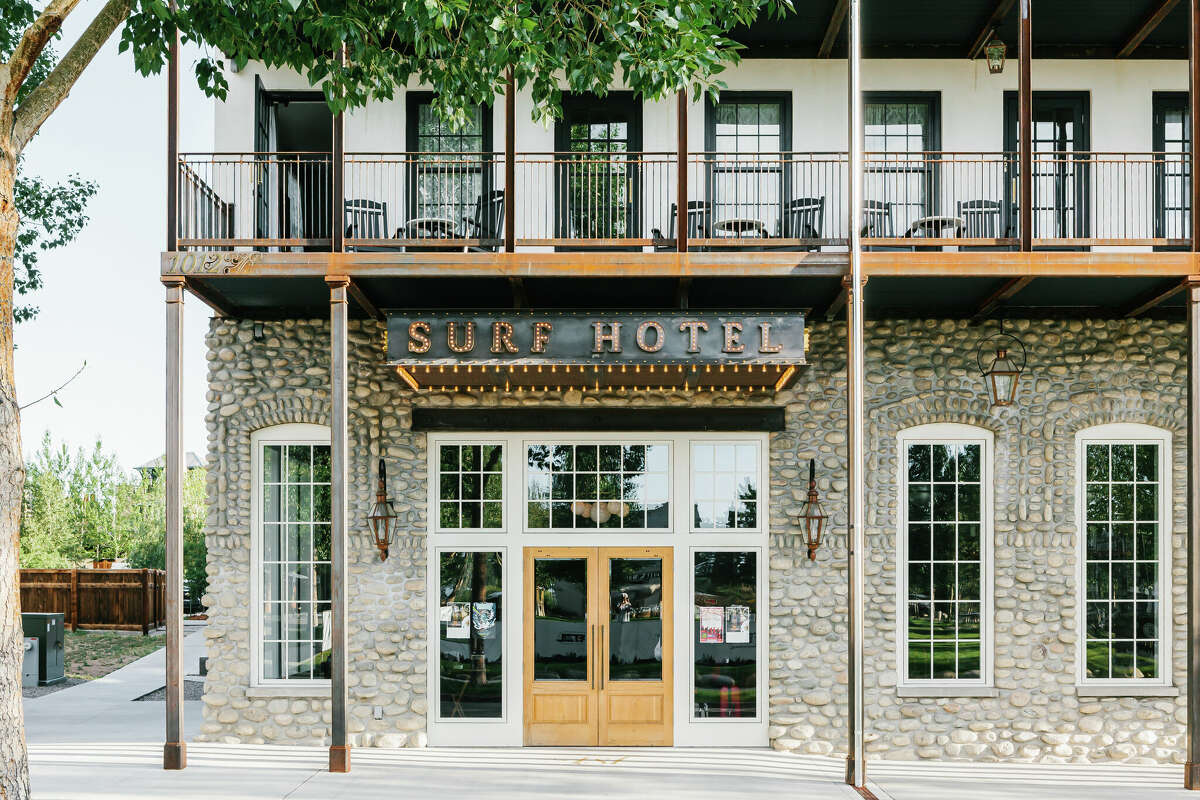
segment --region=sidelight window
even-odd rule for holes
[[[503,553],[494,551],[443,551],[438,554],[439,583],[438,610],[438,707],[441,720],[501,718],[503,714],[503,621]]]

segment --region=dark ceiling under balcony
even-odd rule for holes
[[[1187,59],[1189,3],[1174,0],[1031,0],[1034,58],[1086,58]],[[1009,46],[1009,59],[1016,59],[1017,29],[1017,2],[1009,0],[866,0],[862,3],[864,51],[867,58],[967,58],[978,41],[986,40],[996,13],[1002,13],[994,34]],[[845,58],[847,49],[847,29],[844,23],[845,5],[837,0],[794,0],[796,10],[781,20],[762,17],[750,27],[736,29],[731,37],[745,45],[744,57]],[[832,27],[837,35],[826,36]],[[829,39],[824,53],[821,45]]]

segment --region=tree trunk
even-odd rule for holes
[[[27,751],[24,732],[21,687],[21,666],[23,647],[18,577],[19,527],[25,472],[20,440],[19,417],[15,386],[13,352],[14,259],[18,220],[14,196],[17,163],[11,141],[5,136],[0,139],[0,605],[0,730],[0,797],[4,800],[26,800],[30,794]]]

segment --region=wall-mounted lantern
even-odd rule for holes
[[[815,476],[815,459],[809,459],[809,481],[807,497],[797,521],[803,528],[809,559],[815,561],[817,549],[820,547],[823,535],[828,521],[828,517],[819,499],[816,487]]]
[[[1006,44],[998,38],[993,38],[983,47],[988,68],[991,74],[999,74],[1003,72],[1007,48]]]
[[[378,482],[376,500],[367,518],[374,546],[378,548],[381,562],[387,560],[390,545],[395,534],[397,515],[391,502],[387,497],[385,463],[381,457],[378,464]]]
[[[1018,338],[1004,332],[1002,323],[1000,332],[983,340],[977,353],[977,363],[987,386],[992,406],[1010,406],[1015,404],[1019,379],[1025,367],[1027,357],[1025,348]],[[983,362],[985,357],[991,357],[990,365],[984,369]]]

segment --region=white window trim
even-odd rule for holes
[[[1075,476],[1076,568],[1076,687],[1085,690],[1084,696],[1138,696],[1152,687],[1173,687],[1173,618],[1170,612],[1172,605],[1172,504],[1173,500],[1172,449],[1172,435],[1170,431],[1139,423],[1112,423],[1090,427],[1075,433]],[[1086,446],[1090,443],[1117,444],[1156,444],[1159,448],[1159,512],[1160,518],[1158,547],[1159,597],[1158,622],[1160,675],[1155,678],[1086,678],[1086,511],[1085,504],[1086,468],[1085,464]]]
[[[523,742],[524,676],[523,630],[525,609],[523,564],[524,548],[547,546],[671,547],[675,567],[674,596],[676,625],[673,640],[676,669],[673,694],[675,746],[764,746],[769,743],[769,599],[771,508],[769,473],[771,443],[769,434],[742,432],[649,432],[616,430],[601,432],[484,432],[430,433],[425,441],[428,456],[427,513],[432,514],[437,502],[434,462],[437,445],[449,443],[503,442],[506,446],[504,477],[505,529],[474,532],[430,527],[431,539],[427,548],[427,631],[438,631],[438,554],[442,551],[477,550],[504,552],[505,617],[513,622],[504,633],[504,720],[439,720],[438,681],[439,636],[427,636],[426,686],[432,709],[426,724],[432,746],[518,746]],[[669,444],[670,448],[670,529],[525,529],[525,446],[536,443],[598,443],[614,441]],[[753,719],[692,719],[692,679],[693,551],[754,550],[758,553],[759,640],[757,717]],[[755,442],[759,444],[760,526],[758,530],[705,529],[691,536],[690,458],[692,442]]]
[[[329,687],[330,679],[315,678],[303,679],[267,679],[262,676],[263,619],[262,614],[262,573],[263,569],[262,554],[262,452],[265,445],[298,445],[331,444],[331,432],[327,426],[303,423],[288,423],[260,429],[251,433],[251,560],[250,592],[251,614],[250,657],[250,688],[255,689],[298,687]],[[281,692],[280,696],[290,696],[288,692]]]
[[[676,516],[680,511],[675,489],[675,472],[677,441],[657,435],[640,438],[636,435],[591,434],[581,433],[577,434],[561,434],[533,439],[524,436],[520,441],[520,456],[518,462],[521,478],[515,483],[519,487],[522,531],[530,535],[603,536],[616,534],[633,535],[645,534],[668,535],[673,533]],[[622,445],[663,445],[667,447],[668,526],[659,528],[567,528],[561,527],[531,528],[528,521],[529,489],[527,462],[528,447],[536,445],[550,446],[571,444]]]
[[[906,428],[897,435],[897,456],[896,479],[897,492],[896,585],[896,663],[899,694],[905,690],[945,688],[938,696],[954,698],[956,690],[991,688],[994,684],[994,433],[981,427],[956,423],[937,423]],[[907,566],[908,537],[907,531],[907,447],[912,444],[936,444],[948,442],[976,443],[981,445],[981,572],[980,576],[981,604],[981,677],[977,679],[909,679],[907,672],[908,629],[907,596],[908,571]]]
[[[687,439],[686,445],[688,450],[686,456],[688,468],[686,477],[687,487],[687,502],[685,511],[689,533],[702,536],[747,534],[754,535],[764,532],[764,491],[769,498],[769,486],[765,485],[764,478],[767,473],[767,447],[760,438],[740,438],[713,437]],[[692,449],[699,444],[751,445],[757,448],[756,479],[757,495],[756,526],[746,528],[702,528],[696,526],[694,508],[696,501],[694,495],[695,477],[692,467]]]
[[[429,444],[429,482],[433,489],[430,501],[429,514],[435,533],[458,534],[502,534],[507,532],[509,523],[508,504],[508,459],[512,456],[505,440],[494,438],[453,438],[439,439]],[[501,526],[497,528],[476,527],[472,528],[446,528],[441,525],[440,505],[441,501],[440,484],[442,474],[440,470],[440,449],[442,445],[466,445],[497,446],[501,447],[501,471],[502,492],[500,501],[501,513]],[[481,497],[483,488],[481,484]]]

